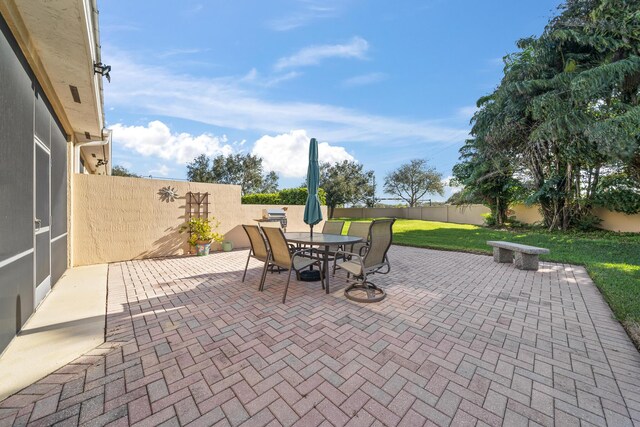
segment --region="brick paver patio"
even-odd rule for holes
[[[252,260],[245,284],[240,282],[247,252],[217,253],[208,257],[144,260],[112,264],[109,269],[107,343],[0,404],[0,425],[78,425],[302,425],[415,426],[426,425],[544,425],[640,425],[640,357],[582,267],[543,263],[539,272],[521,271],[510,265],[496,264],[487,256],[400,247],[391,248],[392,274],[374,279],[388,290],[388,298],[379,304],[363,305],[347,301],[342,294],[343,280],[334,279],[332,295],[326,295],[317,283],[292,283],[286,305],[280,304],[286,274],[270,274],[264,294],[256,291],[261,266]]]

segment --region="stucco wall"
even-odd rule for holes
[[[640,214],[631,215],[627,215],[623,213],[611,211],[603,208],[597,208],[593,210],[593,214],[597,216],[601,219],[600,228],[607,230],[621,232],[640,232]],[[530,224],[542,222],[543,218],[537,206],[516,205],[512,209],[515,213],[517,219],[525,223]]]
[[[448,206],[448,222],[459,223],[464,224],[483,225],[484,221],[483,214],[490,213],[490,209],[483,205],[470,205],[468,206]]]
[[[527,206],[523,204],[519,205],[515,205],[510,208],[514,213],[517,220],[527,224],[539,223],[543,221],[543,218],[539,211],[538,206]]]
[[[242,229],[241,224],[257,224],[254,220],[261,217],[262,209],[275,206],[249,205],[240,204],[240,186],[103,176],[75,174],[73,189],[73,262],[76,266],[133,259],[188,254],[187,234],[180,234],[179,229],[185,220],[185,193],[190,192],[209,192],[210,214],[221,222],[219,230],[236,248],[248,247],[249,243]],[[303,221],[304,206],[288,206],[288,231],[302,231],[309,228]],[[174,188],[179,196],[174,202],[162,201],[158,190],[168,186]],[[323,214],[326,219],[326,207],[323,207]],[[322,223],[315,227],[321,228]]]
[[[472,205],[459,207],[450,205],[416,208],[336,208],[334,217],[357,218],[391,217],[466,224],[483,225],[485,221],[481,214],[490,213],[489,209],[482,205]],[[623,232],[640,232],[640,214],[628,215],[603,209],[596,209],[592,212],[603,220],[599,227],[607,230]],[[514,211],[517,220],[529,224],[540,223],[543,219],[537,206],[516,205],[510,209]]]
[[[631,232],[640,233],[640,214],[628,215],[619,212],[615,212],[600,208],[601,209],[595,209],[593,213],[603,220],[599,227],[607,230],[623,232]]]
[[[391,217],[456,223],[481,225],[485,222],[481,214],[489,212],[489,209],[481,205],[476,205],[460,207],[449,205],[433,206],[410,208],[335,208],[334,217],[362,218]]]
[[[433,206],[431,207],[425,207],[421,208],[421,219],[424,220],[448,222],[448,214],[449,206]],[[467,221],[472,221],[471,217]]]

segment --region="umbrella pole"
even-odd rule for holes
[[[310,237],[313,238],[313,225],[310,225]]]

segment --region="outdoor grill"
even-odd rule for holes
[[[257,220],[259,222],[279,222],[282,228],[286,233],[287,221],[286,213],[285,209],[262,209],[262,218]]]

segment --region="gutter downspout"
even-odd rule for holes
[[[94,40],[96,56],[96,62],[100,63],[102,62],[101,55],[100,34],[99,27],[99,13],[98,9],[97,0],[91,0],[92,21],[93,25],[94,36]],[[101,127],[104,128],[105,124],[104,98],[103,80],[102,76],[97,76],[98,80],[99,94],[99,105],[101,117]]]
[[[74,155],[74,173],[80,173],[80,158],[81,156],[80,151],[82,147],[99,146],[103,146],[104,154],[105,159],[108,162],[104,165],[105,175],[111,175],[111,171],[112,167],[111,162],[111,150],[112,134],[111,130],[103,129],[103,136],[103,140],[80,142],[74,145],[75,152]],[[97,167],[90,171],[95,174],[97,171]],[[105,131],[106,133],[106,139],[104,136]]]

